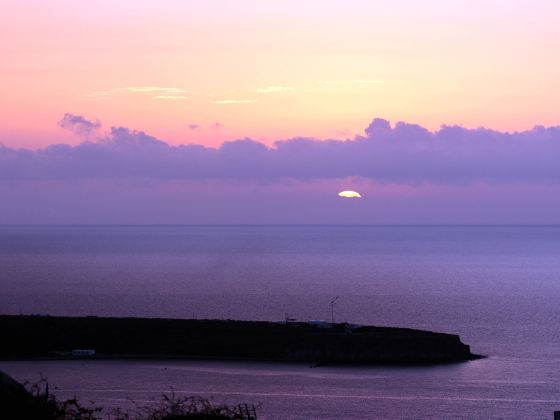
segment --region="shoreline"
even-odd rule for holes
[[[490,356],[476,354],[472,354],[472,358],[462,360],[443,362],[409,363],[405,362],[365,363],[355,363],[349,362],[337,364],[328,362],[318,362],[314,364],[312,361],[298,360],[293,361],[289,360],[246,358],[242,358],[206,356],[184,356],[160,354],[106,354],[100,354],[90,357],[54,356],[0,358],[0,362],[45,362],[68,361],[79,361],[83,362],[96,361],[147,361],[151,360],[158,361],[191,361],[193,362],[202,361],[243,362],[282,364],[307,364],[312,363],[311,367],[323,367],[334,366],[338,367],[349,366],[382,367],[426,367],[448,365],[452,365],[485,359]]]

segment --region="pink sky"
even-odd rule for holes
[[[212,1],[2,0],[0,12],[0,223],[560,223],[560,113],[560,2],[539,0],[343,0],[218,0]],[[338,191],[356,188],[364,197],[358,201],[341,201]]]
[[[57,142],[76,144],[81,140],[56,124],[66,112],[104,121],[104,130],[115,124],[145,131],[172,144],[187,143],[217,145],[225,140],[247,136],[269,144],[278,139],[299,136],[344,138],[361,133],[374,116],[414,122],[434,130],[442,124],[459,124],[469,127],[485,126],[503,130],[527,129],[536,124],[557,125],[560,106],[560,28],[560,2],[551,1],[447,1],[291,0],[184,1],[55,1],[3,0],[0,15],[0,77],[2,81],[0,100],[0,142],[11,147],[38,147]]]

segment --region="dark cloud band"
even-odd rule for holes
[[[393,126],[386,120],[375,119],[365,131],[365,135],[349,140],[320,140],[304,138],[294,138],[277,142],[271,147],[249,139],[226,142],[220,148],[211,148],[200,145],[170,145],[144,133],[120,127],[112,128],[108,136],[74,146],[59,144],[36,150],[0,147],[0,179],[9,180],[34,179],[95,179],[120,178],[159,179],[261,179],[270,180],[287,178],[303,180],[351,177],[363,177],[379,182],[407,184],[464,184],[476,182],[491,182],[556,183],[560,180],[560,127],[537,127],[526,131],[510,133],[481,128],[469,129],[457,126],[444,126],[435,133],[417,125],[400,122]],[[89,137],[101,124],[67,113],[59,124]]]

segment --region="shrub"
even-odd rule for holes
[[[161,400],[154,405],[137,407],[127,411],[120,409],[106,410],[91,403],[88,407],[75,398],[62,400],[49,393],[48,381],[43,377],[37,382],[32,384],[27,383],[22,386],[12,381],[9,388],[0,388],[0,418],[14,420],[100,420],[104,419],[111,420],[250,420],[257,420],[256,409],[251,405],[230,406],[223,404],[215,404],[204,398],[188,396],[180,398],[173,393],[162,395]]]

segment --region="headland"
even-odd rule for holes
[[[3,344],[0,348],[0,359],[51,358],[175,358],[299,362],[309,362],[317,364],[401,364],[412,365],[450,363],[472,360],[481,357],[471,353],[469,345],[463,343],[458,335],[403,328],[349,325],[344,323],[283,322],[142,318],[74,317],[1,315],[0,328]]]

